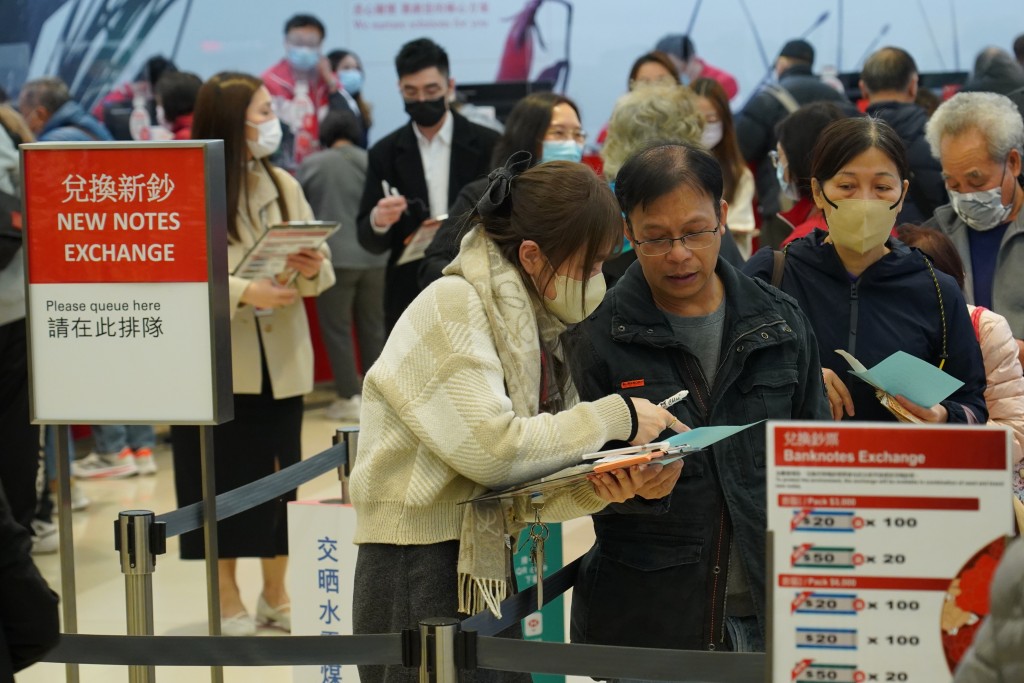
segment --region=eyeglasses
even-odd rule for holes
[[[545,135],[545,139],[562,141],[569,140],[573,140],[580,144],[584,144],[587,138],[587,132],[578,129],[572,131],[559,128],[550,128]]]
[[[686,248],[692,251],[711,247],[715,241],[715,237],[721,226],[720,222],[714,229],[695,232],[683,235],[677,238],[662,238],[643,241],[635,241],[634,245],[638,252],[646,256],[659,256],[669,253],[672,249],[675,242],[679,241]]]

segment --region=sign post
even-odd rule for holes
[[[988,610],[988,585],[1013,522],[1008,430],[978,426],[774,422],[768,424],[768,525],[770,536],[769,604],[770,612],[769,681],[829,681],[837,683],[884,681],[915,683],[950,681],[956,664]]]
[[[211,605],[211,631],[219,632],[216,562],[216,532],[211,427],[233,418],[227,271],[223,144],[219,141],[145,143],[38,143],[22,145],[31,419],[38,424],[153,424],[200,425],[202,439],[208,588]],[[65,631],[76,632],[74,565],[66,444],[59,438],[61,564]],[[69,680],[77,680],[77,670],[68,669]]]

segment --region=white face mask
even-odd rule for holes
[[[553,282],[555,290],[555,299],[543,298],[544,304],[548,311],[565,324],[573,324],[581,322],[597,309],[605,296],[606,288],[603,273],[598,272],[586,282],[586,298],[583,298],[584,282],[564,275],[555,275]]]
[[[254,141],[252,140],[247,140],[248,147],[254,158],[259,159],[273,154],[279,148],[282,138],[282,131],[280,121],[277,117],[258,124],[246,121],[246,124],[257,129],[258,133],[258,139]]]
[[[721,121],[716,122],[710,122],[706,124],[702,134],[701,143],[706,149],[710,150],[717,146],[721,141],[723,136],[723,125]]]
[[[1014,188],[1010,203],[1006,205],[1002,205],[1002,186],[1006,171],[1005,163],[1003,173],[997,186],[988,190],[966,193],[962,193],[951,190],[948,191],[953,209],[968,226],[977,231],[988,231],[1007,221],[1012,209],[1018,182],[1014,181]]]
[[[785,175],[788,165],[784,164],[780,161],[776,167],[776,173],[778,184],[783,195],[794,201],[799,201],[801,198],[799,190],[795,182],[785,180]]]

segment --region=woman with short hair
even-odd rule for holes
[[[811,322],[818,341],[826,387],[834,419],[893,421],[897,418],[876,397],[874,387],[856,378],[843,383],[850,365],[835,350],[844,350],[870,368],[900,350],[936,366],[963,383],[949,398],[933,406],[920,406],[901,396],[894,397],[901,408],[919,422],[984,424],[988,416],[984,398],[985,378],[982,360],[961,292],[951,277],[937,269],[918,251],[910,249],[890,235],[909,186],[909,168],[903,143],[892,128],[880,120],[864,117],[839,120],[824,128],[814,149],[810,183],[815,204],[822,212],[829,231],[818,229],[788,245],[780,273],[771,248],[762,249],[748,263],[743,272],[770,282],[781,278],[780,289],[795,298]]]

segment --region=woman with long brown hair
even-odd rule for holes
[[[493,610],[512,589],[506,581],[505,519],[514,535],[526,506],[482,510],[461,503],[486,491],[523,482],[579,462],[582,455],[614,439],[644,444],[668,428],[683,429],[668,411],[645,400],[614,395],[580,404],[559,340],[565,326],[585,319],[603,299],[602,261],[617,249],[622,239],[622,214],[608,186],[583,164],[553,160],[517,174],[505,166],[489,174],[492,181],[477,206],[474,229],[463,239],[457,259],[402,314],[380,357],[364,379],[361,449],[352,474],[351,491],[357,514],[356,542],[359,546],[354,585],[353,625],[355,633],[389,633],[413,627],[421,618]],[[635,495],[662,498],[679,475],[678,465],[603,474],[566,492],[547,497],[542,514],[551,521],[589,514]],[[416,671],[397,667],[359,667],[362,683],[412,681]],[[488,671],[486,680],[498,680],[507,675]]]
[[[755,234],[755,220],[754,211],[755,185],[753,176],[746,164],[741,152],[727,95],[724,88],[718,81],[708,78],[699,78],[689,86],[697,96],[697,107],[705,121],[701,142],[719,162],[723,176],[723,198],[729,205],[729,228],[744,258],[749,258],[751,251],[751,241]]]
[[[317,251],[305,249],[288,256],[286,270],[275,278],[256,280],[229,276],[234,407],[234,420],[214,427],[217,493],[232,490],[299,461],[301,453],[302,396],[313,388],[313,351],[302,297],[318,295],[334,283],[334,273],[326,246]],[[212,77],[199,91],[194,114],[192,139],[221,139],[224,144],[228,231],[228,271],[232,271],[269,226],[286,220],[312,220],[312,213],[297,181],[268,161],[281,142],[281,124],[272,110],[270,94],[260,80],[245,73],[223,72]],[[238,557],[260,557],[264,584],[256,609],[258,620],[290,631],[289,599],[285,587],[287,552],[286,501],[295,499],[295,491],[218,523],[221,625],[224,635],[251,635],[257,630],[241,599],[235,576]],[[172,430],[176,487],[179,507],[202,499],[198,429],[177,427]],[[183,559],[201,559],[204,555],[202,534],[194,531],[181,537],[181,552]]]

